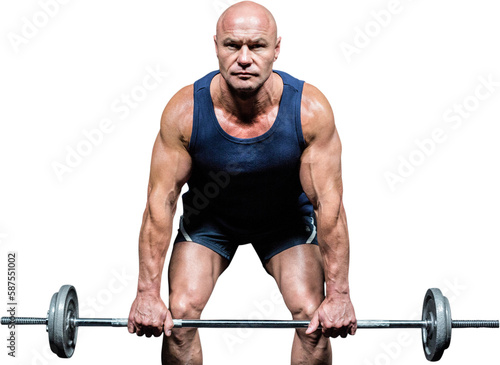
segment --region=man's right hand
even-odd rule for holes
[[[173,323],[171,314],[162,300],[159,294],[145,293],[138,293],[137,296],[132,305],[128,321],[128,331],[131,333],[135,333],[139,336],[145,335],[148,337],[154,336],[158,338],[164,331],[167,336],[171,336],[171,330],[173,327]]]

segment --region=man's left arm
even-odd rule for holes
[[[326,297],[314,314],[306,334],[313,333],[321,324],[324,335],[330,337],[353,335],[356,331],[356,319],[354,309],[351,302],[348,277],[349,267],[349,241],[346,216],[342,199],[343,192],[341,170],[341,143],[335,125],[333,112],[327,99],[319,90],[308,84],[304,84],[301,108],[302,127],[306,146],[301,158],[300,175],[301,183],[304,191],[313,205],[317,220],[317,231],[319,247],[323,261],[326,286]]]

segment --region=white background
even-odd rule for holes
[[[440,287],[449,298],[455,319],[499,319],[498,256],[500,207],[499,146],[500,89],[499,6],[495,0],[400,1],[394,9],[390,1],[293,1],[271,0],[262,2],[276,15],[283,48],[275,67],[320,87],[332,104],[343,145],[344,194],[351,238],[351,291],[358,318],[418,319],[424,294],[428,287]],[[7,251],[18,253],[18,315],[45,316],[52,293],[67,283],[77,286],[82,316],[127,317],[137,285],[137,242],[145,201],[152,145],[158,130],[161,111],[174,92],[217,67],[212,40],[218,15],[232,1],[94,1],[69,1],[49,10],[41,5],[49,0],[2,2],[0,10],[1,38],[0,179],[0,302],[6,307]],[[252,248],[242,246],[229,270],[221,278],[203,318],[290,318],[282,302],[277,302],[274,281],[264,273]],[[293,330],[205,330],[201,333],[206,364],[288,364]],[[335,363],[368,365],[425,364],[419,330],[367,331],[346,340],[332,340]],[[72,364],[107,363],[159,363],[161,339],[137,338],[118,328],[81,329]],[[500,330],[456,330],[441,364],[498,363]],[[0,357],[3,364],[66,364],[49,352],[45,329],[39,326],[17,328],[17,359],[7,357],[7,328],[2,328]],[[66,164],[68,150],[86,144],[92,149],[59,179],[53,169],[54,163]],[[97,145],[89,145],[83,131],[92,131],[107,117],[114,125]],[[146,95],[139,90],[149,67],[165,73]],[[116,109],[111,106],[132,91],[140,99],[135,108]],[[448,109],[468,101],[469,116],[452,122]],[[404,175],[392,190],[386,179],[387,173],[400,174],[402,159],[417,165],[402,171]],[[480,77],[497,83],[489,93],[481,89],[483,99],[474,104]],[[421,152],[416,142],[431,138],[438,128],[443,139]],[[357,49],[349,57],[343,50],[348,44]]]

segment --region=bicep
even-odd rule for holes
[[[192,162],[191,157],[188,151],[188,147],[192,126],[192,114],[193,110],[192,95],[192,85],[183,89],[175,95],[167,105],[162,115],[160,131],[156,139],[153,149],[148,194],[148,202],[158,203],[160,207],[169,206],[174,207],[182,187],[188,180],[191,172]]]
[[[333,131],[314,140],[308,145],[304,151],[301,159],[300,178],[303,189],[315,209],[324,204],[331,203],[336,205],[340,204],[343,189],[342,185],[341,166],[341,142],[336,130],[333,126]]]
[[[149,186],[148,200],[161,201],[165,204],[170,203],[174,205],[182,187],[188,180],[191,170],[191,158],[188,152],[180,141],[176,141],[171,138],[165,138],[161,130],[157,137],[153,148]]]
[[[303,132],[306,142],[306,147],[301,157],[300,176],[303,189],[316,210],[321,204],[332,203],[339,205],[342,197],[341,156],[342,147],[336,126],[332,109],[326,97],[317,89],[313,86],[305,84],[301,112]]]

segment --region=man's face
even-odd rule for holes
[[[272,71],[272,65],[278,56],[280,48],[280,39],[276,39],[276,28],[265,19],[255,16],[247,16],[243,15],[223,21],[217,32],[217,36],[214,37],[221,75],[225,80],[230,88],[242,94],[253,94],[260,88],[269,77]]]

